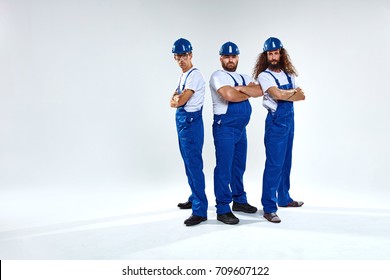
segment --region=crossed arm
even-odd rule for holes
[[[234,87],[230,86],[224,86],[217,90],[217,91],[221,96],[224,99],[231,102],[239,102],[244,101],[250,98],[251,97],[258,97],[263,95],[263,92],[260,86],[254,83],[251,83],[247,85],[249,86],[238,86]]]
[[[177,108],[183,106],[191,97],[194,93],[194,91],[189,89],[185,89],[180,95],[176,90],[174,93],[170,101],[170,106],[173,108]]]
[[[299,87],[294,89],[287,90],[283,90],[276,87],[271,87],[267,89],[267,93],[271,95],[273,99],[277,100],[292,101],[292,102],[296,101],[305,100],[305,98],[304,91],[300,88]]]
[[[244,101],[252,97],[256,97],[263,96],[263,92],[260,85],[254,83],[250,83],[246,86],[239,86],[235,87],[229,86],[224,86],[217,90],[217,91],[222,97],[224,99],[231,102],[239,102]],[[177,108],[183,106],[191,97],[194,93],[194,91],[189,89],[185,89],[180,95],[176,90],[172,96],[170,103],[171,108]]]

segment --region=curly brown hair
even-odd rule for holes
[[[287,51],[285,48],[281,48],[280,51],[281,59],[280,61],[281,65],[281,69],[288,74],[298,76],[298,73],[295,67],[292,65],[291,60]],[[257,59],[257,61],[253,70],[253,76],[256,80],[259,74],[267,69],[269,65],[267,58],[267,52],[264,52],[260,53]]]

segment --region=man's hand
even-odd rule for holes
[[[304,100],[305,100],[305,95],[303,90],[299,87],[298,87],[294,90],[296,90],[294,95],[295,97],[295,101]]]
[[[171,98],[170,102],[170,106],[173,108],[177,108],[177,106],[179,98],[179,93],[176,91],[175,91]]]
[[[190,89],[186,89],[180,94],[176,91],[173,95],[171,99],[171,107],[176,108],[178,108],[186,104],[186,103],[191,97],[194,93],[194,91]]]

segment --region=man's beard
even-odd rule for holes
[[[232,63],[234,66],[228,66],[229,63],[225,64],[222,65],[222,66],[225,71],[231,72],[235,72],[237,68],[237,65],[235,65]]]
[[[281,68],[281,62],[279,61],[275,64],[268,63],[268,68],[273,71],[280,70]]]

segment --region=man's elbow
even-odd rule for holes
[[[225,100],[231,102],[237,102],[242,100],[239,100],[238,96],[234,94],[229,94],[225,96]]]
[[[226,101],[230,102],[234,102],[234,95],[229,92],[223,92],[225,93],[220,93],[220,96]]]
[[[277,100],[284,100],[284,97],[282,93],[279,89],[272,87],[271,89],[266,91],[270,96],[272,99]]]

